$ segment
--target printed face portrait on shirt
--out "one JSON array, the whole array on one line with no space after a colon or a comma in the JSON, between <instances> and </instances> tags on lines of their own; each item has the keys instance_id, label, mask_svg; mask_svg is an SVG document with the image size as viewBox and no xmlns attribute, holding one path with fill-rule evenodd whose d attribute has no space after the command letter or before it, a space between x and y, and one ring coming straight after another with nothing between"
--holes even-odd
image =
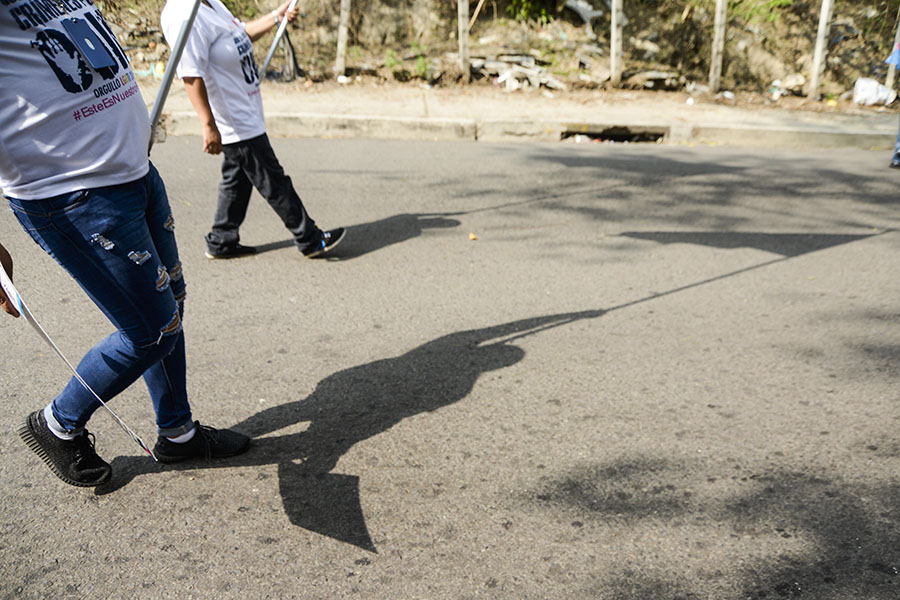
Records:
<instances>
[{"instance_id":1,"label":"printed face portrait on shirt","mask_svg":"<svg viewBox=\"0 0 900 600\"><path fill-rule=\"evenodd\" d=\"M32 46L38 49L66 91L73 93L79 93L88 89L93 81L91 70L71 40L64 34L53 29L46 29L38 32Z\"/></svg>"},{"instance_id":2,"label":"printed face portrait on shirt","mask_svg":"<svg viewBox=\"0 0 900 600\"><path fill-rule=\"evenodd\" d=\"M8 8L10 15L22 31L34 31L34 38L30 45L40 53L64 89L69 93L78 94L91 88L95 83L95 74L107 81L115 79L121 70L129 68L127 57L104 19L96 8L85 10L80 0L68 0L38 11L31 8L29 2L20 2Z\"/></svg>"}]
</instances>

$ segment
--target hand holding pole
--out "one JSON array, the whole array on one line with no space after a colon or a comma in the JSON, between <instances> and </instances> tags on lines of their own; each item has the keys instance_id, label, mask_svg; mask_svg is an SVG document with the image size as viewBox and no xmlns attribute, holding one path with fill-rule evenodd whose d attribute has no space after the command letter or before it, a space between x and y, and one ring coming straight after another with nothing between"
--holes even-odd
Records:
<instances>
[{"instance_id":1,"label":"hand holding pole","mask_svg":"<svg viewBox=\"0 0 900 600\"><path fill-rule=\"evenodd\" d=\"M293 11L297 4L297 0L291 0L284 14L276 32L275 37L262 66L260 73L262 77L264 77L269 64L273 56L278 43L283 35L289 20L289 14Z\"/></svg>"}]
</instances>

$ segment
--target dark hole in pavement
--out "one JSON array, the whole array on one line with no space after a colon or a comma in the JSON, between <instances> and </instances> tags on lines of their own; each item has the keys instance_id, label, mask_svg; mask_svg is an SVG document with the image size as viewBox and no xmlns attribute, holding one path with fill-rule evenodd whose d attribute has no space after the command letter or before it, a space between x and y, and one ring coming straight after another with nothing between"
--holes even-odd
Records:
<instances>
[{"instance_id":1,"label":"dark hole in pavement","mask_svg":"<svg viewBox=\"0 0 900 600\"><path fill-rule=\"evenodd\" d=\"M601 130L589 131L564 131L561 135L561 140L568 140L575 137L575 141L583 141L586 139L593 142L617 142L640 143L658 143L664 140L667 133L665 130L659 129L633 128L625 126L613 126Z\"/></svg>"}]
</instances>

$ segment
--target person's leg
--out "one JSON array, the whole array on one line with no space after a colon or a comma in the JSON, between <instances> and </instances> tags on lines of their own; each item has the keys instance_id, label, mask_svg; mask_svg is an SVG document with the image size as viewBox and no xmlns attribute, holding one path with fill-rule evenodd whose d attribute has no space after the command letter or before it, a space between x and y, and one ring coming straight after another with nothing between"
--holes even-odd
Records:
<instances>
[{"instance_id":1,"label":"person's leg","mask_svg":"<svg viewBox=\"0 0 900 600\"><path fill-rule=\"evenodd\" d=\"M244 172L252 184L267 201L293 236L295 244L301 251L320 240L322 233L308 213L293 186L290 177L286 175L273 150L266 134L257 137L242 143L242 161Z\"/></svg>"},{"instance_id":2,"label":"person's leg","mask_svg":"<svg viewBox=\"0 0 900 600\"><path fill-rule=\"evenodd\" d=\"M208 254L213 257L227 255L229 251L240 246L239 228L245 219L253 187L252 183L245 174L241 162L243 142L223 146L222 178L218 187L217 207L212 227L206 238Z\"/></svg>"},{"instance_id":3,"label":"person's leg","mask_svg":"<svg viewBox=\"0 0 900 600\"><path fill-rule=\"evenodd\" d=\"M167 356L144 371L143 376L153 403L160 435L175 436L185 433L192 428L191 413L187 395L185 343L183 330L179 330L172 350ZM147 193L146 219L149 232L162 264L168 275L168 286L178 306L179 320L183 319L186 288L176 242L174 221L164 184L152 163L146 181Z\"/></svg>"},{"instance_id":4,"label":"person's leg","mask_svg":"<svg viewBox=\"0 0 900 600\"><path fill-rule=\"evenodd\" d=\"M173 237L166 249L165 260L159 253L148 225L149 194L151 189L160 190L154 169L147 177L127 184L83 191L41 201L9 201L23 226L42 247L67 270L116 327L117 331L95 345L79 363L78 372L105 403L183 344L179 303L175 296L176 290L183 294L183 281L173 289L170 269L179 271ZM160 427L176 432L191 428L191 416L184 384L183 356L173 357L167 370L183 374L167 378L164 385L151 373L151 395L161 410ZM71 434L80 432L99 405L93 395L73 378L52 403L52 415L59 426ZM163 193L162 199L156 198L153 214L157 222L168 209Z\"/></svg>"},{"instance_id":5,"label":"person's leg","mask_svg":"<svg viewBox=\"0 0 900 600\"><path fill-rule=\"evenodd\" d=\"M156 455L163 463L198 457L214 458L232 456L248 449L249 437L229 430L216 430L192 420L186 392L184 339L181 322L185 289L174 236L174 224L163 184L152 165L147 176L133 183L73 193L42 201L8 201L25 230L66 269L118 329L87 352L76 370L105 403L143 374L153 400L160 435L156 447ZM111 467L97 456L84 426L100 404L74 377L47 409L30 414L18 431L21 437L65 483L86 486L99 485L110 478Z\"/></svg>"},{"instance_id":6,"label":"person's leg","mask_svg":"<svg viewBox=\"0 0 900 600\"><path fill-rule=\"evenodd\" d=\"M897 138L896 139L894 151L890 165L891 167L896 168L900 168L900 128L898 128Z\"/></svg>"}]
</instances>

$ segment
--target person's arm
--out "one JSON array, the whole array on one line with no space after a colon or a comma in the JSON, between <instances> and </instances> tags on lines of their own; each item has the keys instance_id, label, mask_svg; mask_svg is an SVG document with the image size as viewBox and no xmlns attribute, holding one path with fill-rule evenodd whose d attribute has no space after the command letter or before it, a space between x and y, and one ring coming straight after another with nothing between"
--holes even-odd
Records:
<instances>
[{"instance_id":1,"label":"person's arm","mask_svg":"<svg viewBox=\"0 0 900 600\"><path fill-rule=\"evenodd\" d=\"M0 285L0 307L8 314L14 317L18 317L20 316L18 311L7 296ZM8 275L12 280L13 272L13 264L12 259L8 252L2 244L0 244L0 263Z\"/></svg>"},{"instance_id":2,"label":"person's arm","mask_svg":"<svg viewBox=\"0 0 900 600\"><path fill-rule=\"evenodd\" d=\"M290 11L287 10L291 0L288 0L272 12L265 15L252 21L245 23L245 31L252 41L256 41L266 33L279 24L287 12L288 21L293 21L299 12L296 6Z\"/></svg>"},{"instance_id":3,"label":"person's arm","mask_svg":"<svg viewBox=\"0 0 900 600\"><path fill-rule=\"evenodd\" d=\"M203 129L203 151L212 155L219 154L222 150L221 136L216 124L209 101L207 90L203 79L199 77L184 77L183 80L187 94L201 122Z\"/></svg>"}]
</instances>

